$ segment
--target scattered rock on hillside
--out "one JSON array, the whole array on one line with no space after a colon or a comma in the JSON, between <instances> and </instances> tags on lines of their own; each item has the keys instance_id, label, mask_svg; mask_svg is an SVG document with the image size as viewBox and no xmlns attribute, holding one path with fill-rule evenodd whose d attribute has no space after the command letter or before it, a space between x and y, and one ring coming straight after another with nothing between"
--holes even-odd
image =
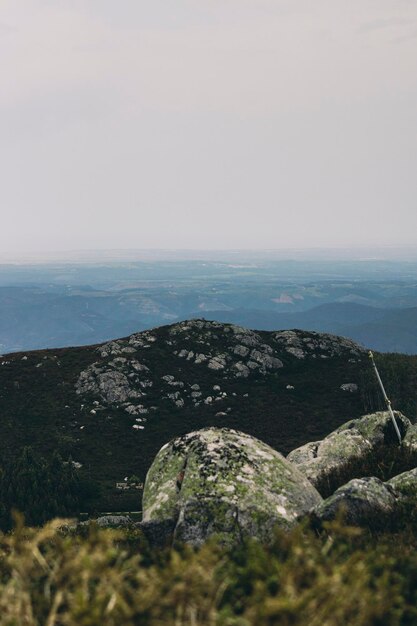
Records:
<instances>
[{"instance_id":1,"label":"scattered rock on hillside","mask_svg":"<svg viewBox=\"0 0 417 626\"><path fill-rule=\"evenodd\" d=\"M143 428L134 423L135 416L148 414L156 408L165 411L173 411L177 414L186 414L200 406L205 414L230 413L233 407L226 407L226 397L239 397L232 385L242 379L248 379L257 383L264 377L282 377L284 382L290 369L299 367L297 361L301 358L305 360L343 356L344 361L361 354L361 348L349 340L324 334L301 331L257 332L239 326L198 319L176 323L169 326L133 334L129 337L108 342L92 350L97 359L80 373L75 383L75 389L83 404L80 408L96 422L105 418L104 410L123 411L136 437ZM339 379L337 385L344 381Z\"/></svg>"},{"instance_id":2,"label":"scattered rock on hillside","mask_svg":"<svg viewBox=\"0 0 417 626\"><path fill-rule=\"evenodd\" d=\"M143 519L145 523L174 521L174 538L199 546L211 535L215 535L225 542L239 542L243 536L253 536L263 540L270 538L274 524L289 529L300 517L321 501L321 497L303 475L280 454L259 440L240 432L223 428L207 428L176 439L163 447L156 457L147 475L143 497Z\"/></svg>"},{"instance_id":3,"label":"scattered rock on hillside","mask_svg":"<svg viewBox=\"0 0 417 626\"><path fill-rule=\"evenodd\" d=\"M335 356L339 356L346 352L356 357L361 356L366 351L353 341L346 338L324 333L313 332L305 333L293 330L287 330L274 333L275 342L283 347L287 353L299 359L304 359L310 356L314 358L327 358Z\"/></svg>"},{"instance_id":4,"label":"scattered rock on hillside","mask_svg":"<svg viewBox=\"0 0 417 626\"><path fill-rule=\"evenodd\" d=\"M132 525L133 521L130 516L126 515L110 515L108 516L104 516L100 517L95 520L97 525L101 527L112 527L117 528L124 527Z\"/></svg>"},{"instance_id":5,"label":"scattered rock on hillside","mask_svg":"<svg viewBox=\"0 0 417 626\"><path fill-rule=\"evenodd\" d=\"M397 442L397 438L389 412L385 411L367 415L363 417L349 421L331 433L321 441L308 443L292 451L287 457L310 481L315 486L334 471L339 470L348 465L353 458L367 457L376 447L384 444L388 445ZM411 426L410 420L399 412L395 412L396 420L401 433L405 435Z\"/></svg>"},{"instance_id":6,"label":"scattered rock on hillside","mask_svg":"<svg viewBox=\"0 0 417 626\"><path fill-rule=\"evenodd\" d=\"M122 403L132 399L139 398L143 395L139 390L134 388L131 381L123 372L118 370L117 366L111 365L109 369L105 369L94 364L80 374L76 387L77 394L91 394L98 397L107 404Z\"/></svg>"},{"instance_id":7,"label":"scattered rock on hillside","mask_svg":"<svg viewBox=\"0 0 417 626\"><path fill-rule=\"evenodd\" d=\"M341 390L347 392L354 393L358 391L358 385L354 383L345 383L340 386L340 388Z\"/></svg>"}]
</instances>

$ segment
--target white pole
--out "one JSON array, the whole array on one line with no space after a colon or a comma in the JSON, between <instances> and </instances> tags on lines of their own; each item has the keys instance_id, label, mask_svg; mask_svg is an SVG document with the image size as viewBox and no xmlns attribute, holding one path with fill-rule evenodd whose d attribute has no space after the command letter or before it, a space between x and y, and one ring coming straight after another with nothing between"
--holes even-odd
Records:
<instances>
[{"instance_id":1,"label":"white pole","mask_svg":"<svg viewBox=\"0 0 417 626\"><path fill-rule=\"evenodd\" d=\"M402 443L401 435L392 409L391 402L388 398L382 381L379 372L375 363L374 358L372 351L369 351L369 356L372 362L373 367L383 395L386 404L389 412L400 444Z\"/></svg>"}]
</instances>

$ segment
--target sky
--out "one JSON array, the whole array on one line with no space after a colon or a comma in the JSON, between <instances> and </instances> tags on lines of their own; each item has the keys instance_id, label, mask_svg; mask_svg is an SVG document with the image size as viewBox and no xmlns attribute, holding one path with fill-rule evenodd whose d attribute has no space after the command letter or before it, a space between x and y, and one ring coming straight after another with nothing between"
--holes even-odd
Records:
<instances>
[{"instance_id":1,"label":"sky","mask_svg":"<svg viewBox=\"0 0 417 626\"><path fill-rule=\"evenodd\" d=\"M118 0L0 0L0 254L16 254L34 251L169 248L194 249L252 249L390 246L417 246L417 1L405 0Z\"/></svg>"}]
</instances>

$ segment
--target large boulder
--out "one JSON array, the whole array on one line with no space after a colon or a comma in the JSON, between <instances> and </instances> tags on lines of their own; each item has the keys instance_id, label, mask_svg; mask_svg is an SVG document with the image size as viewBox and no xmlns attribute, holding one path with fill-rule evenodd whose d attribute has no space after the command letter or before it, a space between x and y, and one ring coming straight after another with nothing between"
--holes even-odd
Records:
<instances>
[{"instance_id":1,"label":"large boulder","mask_svg":"<svg viewBox=\"0 0 417 626\"><path fill-rule=\"evenodd\" d=\"M417 424L413 424L408 428L406 433L404 437L403 443L404 447L408 449L412 453L417 452Z\"/></svg>"},{"instance_id":2,"label":"large boulder","mask_svg":"<svg viewBox=\"0 0 417 626\"><path fill-rule=\"evenodd\" d=\"M390 479L387 483L392 487L393 487L397 494L400 498L404 498L408 500L414 500L415 504L417 504L417 467L408 471L402 473Z\"/></svg>"},{"instance_id":3,"label":"large boulder","mask_svg":"<svg viewBox=\"0 0 417 626\"><path fill-rule=\"evenodd\" d=\"M336 432L356 431L374 447L378 445L383 445L398 444L398 439L389 411L382 411L363 416L359 418L351 420L339 427ZM401 436L404 437L411 426L411 421L399 411L395 411L394 414Z\"/></svg>"},{"instance_id":4,"label":"large boulder","mask_svg":"<svg viewBox=\"0 0 417 626\"><path fill-rule=\"evenodd\" d=\"M354 526L369 527L375 529L384 528L396 512L398 496L394 488L389 483L385 483L375 477L369 477L352 480L335 491L335 493L318 505L312 513L313 518L320 523L334 520L342 514L344 523Z\"/></svg>"},{"instance_id":5,"label":"large boulder","mask_svg":"<svg viewBox=\"0 0 417 626\"><path fill-rule=\"evenodd\" d=\"M290 462L297 466L300 471L307 477L314 486L318 486L321 482L333 472L340 470L343 466L347 465L350 459L368 455L372 451L372 447L369 441L367 440L356 431L348 431L340 433L336 431L325 438L324 440L316 442L311 442L291 452L287 458Z\"/></svg>"},{"instance_id":6,"label":"large boulder","mask_svg":"<svg viewBox=\"0 0 417 626\"><path fill-rule=\"evenodd\" d=\"M287 459L296 466L310 481L315 486L319 485L326 477L347 467L353 459L364 459L375 452L379 448L387 445L396 445L398 441L389 411L370 414L347 422L331 433L323 441L311 442L289 453ZM395 412L396 420L402 436L406 435L411 426L410 420L399 412Z\"/></svg>"},{"instance_id":7,"label":"large boulder","mask_svg":"<svg viewBox=\"0 0 417 626\"><path fill-rule=\"evenodd\" d=\"M289 462L279 453L255 438L237 431L224 428L207 428L176 439L165 445L157 455L147 475L143 497L143 523L149 527L153 521L160 528L162 523L172 527L174 538L198 546L209 537L214 535L224 542L235 542L246 536L253 536L267 542L275 525L288 529L296 523L297 519L321 502L322 498L308 480Z\"/></svg>"}]
</instances>

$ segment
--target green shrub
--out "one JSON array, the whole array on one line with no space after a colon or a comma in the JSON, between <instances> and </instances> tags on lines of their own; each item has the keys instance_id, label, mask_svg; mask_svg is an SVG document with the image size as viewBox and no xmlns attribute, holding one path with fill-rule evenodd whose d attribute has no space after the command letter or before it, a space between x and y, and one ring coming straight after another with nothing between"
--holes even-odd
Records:
<instances>
[{"instance_id":1,"label":"green shrub","mask_svg":"<svg viewBox=\"0 0 417 626\"><path fill-rule=\"evenodd\" d=\"M225 549L212 541L197 550L182 546L162 551L149 548L137 530L118 531L100 530L91 525L84 536L62 530L62 522L56 521L36 530L26 528L19 519L15 531L0 537L0 626L7 626L142 626L273 626L406 626L417 624L417 542L412 528L402 534L375 537L335 523L320 537L302 526L289 533L278 532L272 545L264 546L253 540L232 549Z\"/></svg>"}]
</instances>

